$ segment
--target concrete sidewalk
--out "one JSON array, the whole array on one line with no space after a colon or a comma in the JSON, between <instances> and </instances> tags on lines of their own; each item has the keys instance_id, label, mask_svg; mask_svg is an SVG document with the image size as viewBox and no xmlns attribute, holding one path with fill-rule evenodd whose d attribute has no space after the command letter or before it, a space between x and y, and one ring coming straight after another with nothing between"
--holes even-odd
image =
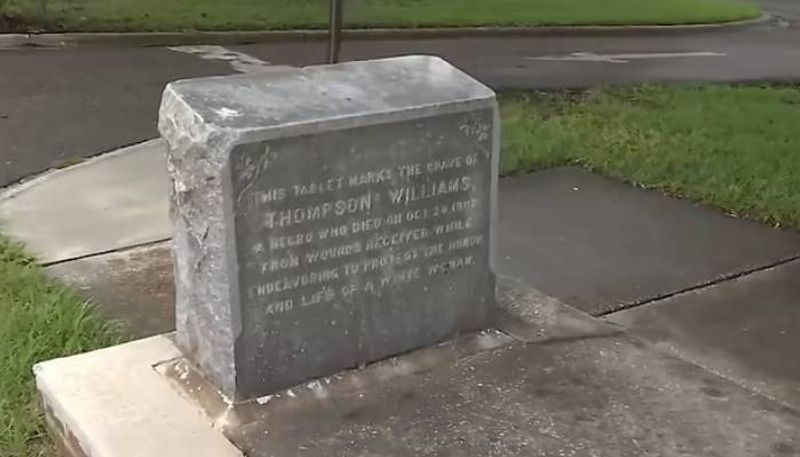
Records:
<instances>
[{"instance_id":1,"label":"concrete sidewalk","mask_svg":"<svg viewBox=\"0 0 800 457\"><path fill-rule=\"evenodd\" d=\"M98 157L65 169L52 171L18 186L12 187L0 195L0 218L7 233L24 242L38 255L42 263L50 264L163 240L171 238L168 212L166 166L164 144L161 140L153 140Z\"/></svg>"},{"instance_id":2,"label":"concrete sidewalk","mask_svg":"<svg viewBox=\"0 0 800 457\"><path fill-rule=\"evenodd\" d=\"M498 410L477 419L478 410L431 416L433 428L449 429L449 422L470 417L498 433L511 422L528 421L532 416L553 418L538 424L541 434L533 445L524 443L534 435L515 435L504 453L570 450L577 455L591 455L589 448L603 455L652 455L672 452L676 455L800 455L800 367L794 353L800 342L800 291L795 280L800 271L800 235L729 217L701 206L634 188L571 167L501 180L498 263L501 274L519 279L530 288L521 302L535 307L517 311L545 328L570 316L573 323L598 314L630 331L624 336L593 335L572 324L530 346L513 346L495 355L470 359L477 369L475 381L487 388L463 387L459 399L472 399L478 409L507 404L515 409L507 415ZM4 231L27 242L50 265L47 270L84 290L108 317L124 320L137 337L172 330L173 308L172 269L168 242L171 232L167 211L167 186L161 141L152 141L41 177L0 195L0 219L5 221ZM410 405L398 412L405 421L426 423L418 413L445 393L458 368L445 366L421 380L434 389L426 394L399 381L373 397ZM291 426L268 438L256 427L232 440L245 449L281 448L293 436ZM313 421L313 408L295 411L296 419L315 424L306 437L322 439L329 431L325 421ZM349 434L351 412L333 409L325 413L343 427L338 433ZM363 404L363 420L383 421L376 402ZM397 400L395 387L414 392L415 401ZM479 401L488 387L506 393ZM408 432L426 436L423 430L411 427ZM461 427L459 433L472 434L476 431ZM493 449L491 440L477 445Z\"/></svg>"},{"instance_id":3,"label":"concrete sidewalk","mask_svg":"<svg viewBox=\"0 0 800 457\"><path fill-rule=\"evenodd\" d=\"M609 316L610 320L628 328L660 349L709 370L763 395L800 411L800 358L797 354L800 342L800 261L794 261L787 264L748 275L707 288L676 296Z\"/></svg>"}]
</instances>

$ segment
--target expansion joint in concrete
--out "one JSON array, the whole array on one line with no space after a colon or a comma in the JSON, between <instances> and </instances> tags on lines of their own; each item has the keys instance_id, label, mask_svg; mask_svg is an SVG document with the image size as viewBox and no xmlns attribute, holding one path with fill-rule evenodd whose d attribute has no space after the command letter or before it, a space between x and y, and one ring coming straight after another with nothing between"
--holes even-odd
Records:
<instances>
[{"instance_id":1,"label":"expansion joint in concrete","mask_svg":"<svg viewBox=\"0 0 800 457\"><path fill-rule=\"evenodd\" d=\"M653 296L647 297L601 313L596 316L603 317L634 308L646 305L654 304L660 301L684 294L712 287L756 273L778 267L800 260L800 254L796 254L773 262L733 273L724 275L714 279L683 288L670 292Z\"/></svg>"}]
</instances>

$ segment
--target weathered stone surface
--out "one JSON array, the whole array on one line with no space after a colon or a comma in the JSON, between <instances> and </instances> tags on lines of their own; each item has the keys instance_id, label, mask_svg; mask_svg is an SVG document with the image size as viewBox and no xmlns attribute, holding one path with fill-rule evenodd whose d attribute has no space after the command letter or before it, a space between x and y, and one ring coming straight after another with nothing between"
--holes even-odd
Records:
<instances>
[{"instance_id":1,"label":"weathered stone surface","mask_svg":"<svg viewBox=\"0 0 800 457\"><path fill-rule=\"evenodd\" d=\"M183 349L228 396L241 400L263 394L487 326L495 305L491 259L499 138L496 101L492 91L437 57L409 57L230 77L180 81L167 86L161 108L160 131L169 144L168 167L171 179L172 215L176 230L174 242L178 342Z\"/></svg>"}]
</instances>

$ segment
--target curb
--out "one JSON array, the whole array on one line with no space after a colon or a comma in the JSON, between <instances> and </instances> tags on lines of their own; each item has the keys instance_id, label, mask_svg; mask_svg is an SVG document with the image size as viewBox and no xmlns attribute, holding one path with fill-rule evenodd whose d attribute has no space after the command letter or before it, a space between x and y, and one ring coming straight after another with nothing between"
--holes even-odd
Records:
<instances>
[{"instance_id":1,"label":"curb","mask_svg":"<svg viewBox=\"0 0 800 457\"><path fill-rule=\"evenodd\" d=\"M141 46L162 46L200 44L244 44L301 41L320 41L328 38L328 30L292 30L286 31L181 32L87 33L0 34L0 48L45 47L59 47L81 45ZM741 28L769 22L773 17L766 13L759 18L747 20L715 24L603 26L484 27L403 29L397 28L353 29L343 31L343 38L351 40L463 38L578 36L662 35L678 33L726 30Z\"/></svg>"},{"instance_id":2,"label":"curb","mask_svg":"<svg viewBox=\"0 0 800 457\"><path fill-rule=\"evenodd\" d=\"M11 183L4 187L0 187L0 205L15 198L19 195L27 190L43 183L52 178L64 173L70 173L85 167L94 165L99 162L110 159L129 152L138 148L154 146L162 141L160 137L151 139L123 146L85 158L79 162L62 168L50 168L26 177L19 181Z\"/></svg>"}]
</instances>

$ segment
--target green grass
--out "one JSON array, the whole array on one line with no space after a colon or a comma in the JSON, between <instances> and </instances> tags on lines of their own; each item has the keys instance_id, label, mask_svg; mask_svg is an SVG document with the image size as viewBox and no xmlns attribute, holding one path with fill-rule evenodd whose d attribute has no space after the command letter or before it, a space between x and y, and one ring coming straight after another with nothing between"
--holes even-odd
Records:
<instances>
[{"instance_id":1,"label":"green grass","mask_svg":"<svg viewBox=\"0 0 800 457\"><path fill-rule=\"evenodd\" d=\"M503 170L505 174L564 165L582 166L610 176L715 206L733 214L800 230L800 88L738 87L671 87L649 86L640 88L599 89L570 95L558 94L537 94L506 96L503 105L505 132Z\"/></svg>"},{"instance_id":2,"label":"green grass","mask_svg":"<svg viewBox=\"0 0 800 457\"><path fill-rule=\"evenodd\" d=\"M0 457L34 457L55 455L47 435L37 402L31 369L35 362L77 353L112 344L116 341L116 330L105 323L70 289L46 277L43 271L21 247L0 235Z\"/></svg>"},{"instance_id":3,"label":"green grass","mask_svg":"<svg viewBox=\"0 0 800 457\"><path fill-rule=\"evenodd\" d=\"M371 27L475 26L482 25L671 24L721 22L753 18L760 14L758 7L743 0L345 0L346 25L350 27ZM322 28L327 26L327 0L47 0L46 26L51 29L74 31L134 31L290 29L295 28ZM8 11L34 24L41 23L41 0L9 0Z\"/></svg>"}]
</instances>

